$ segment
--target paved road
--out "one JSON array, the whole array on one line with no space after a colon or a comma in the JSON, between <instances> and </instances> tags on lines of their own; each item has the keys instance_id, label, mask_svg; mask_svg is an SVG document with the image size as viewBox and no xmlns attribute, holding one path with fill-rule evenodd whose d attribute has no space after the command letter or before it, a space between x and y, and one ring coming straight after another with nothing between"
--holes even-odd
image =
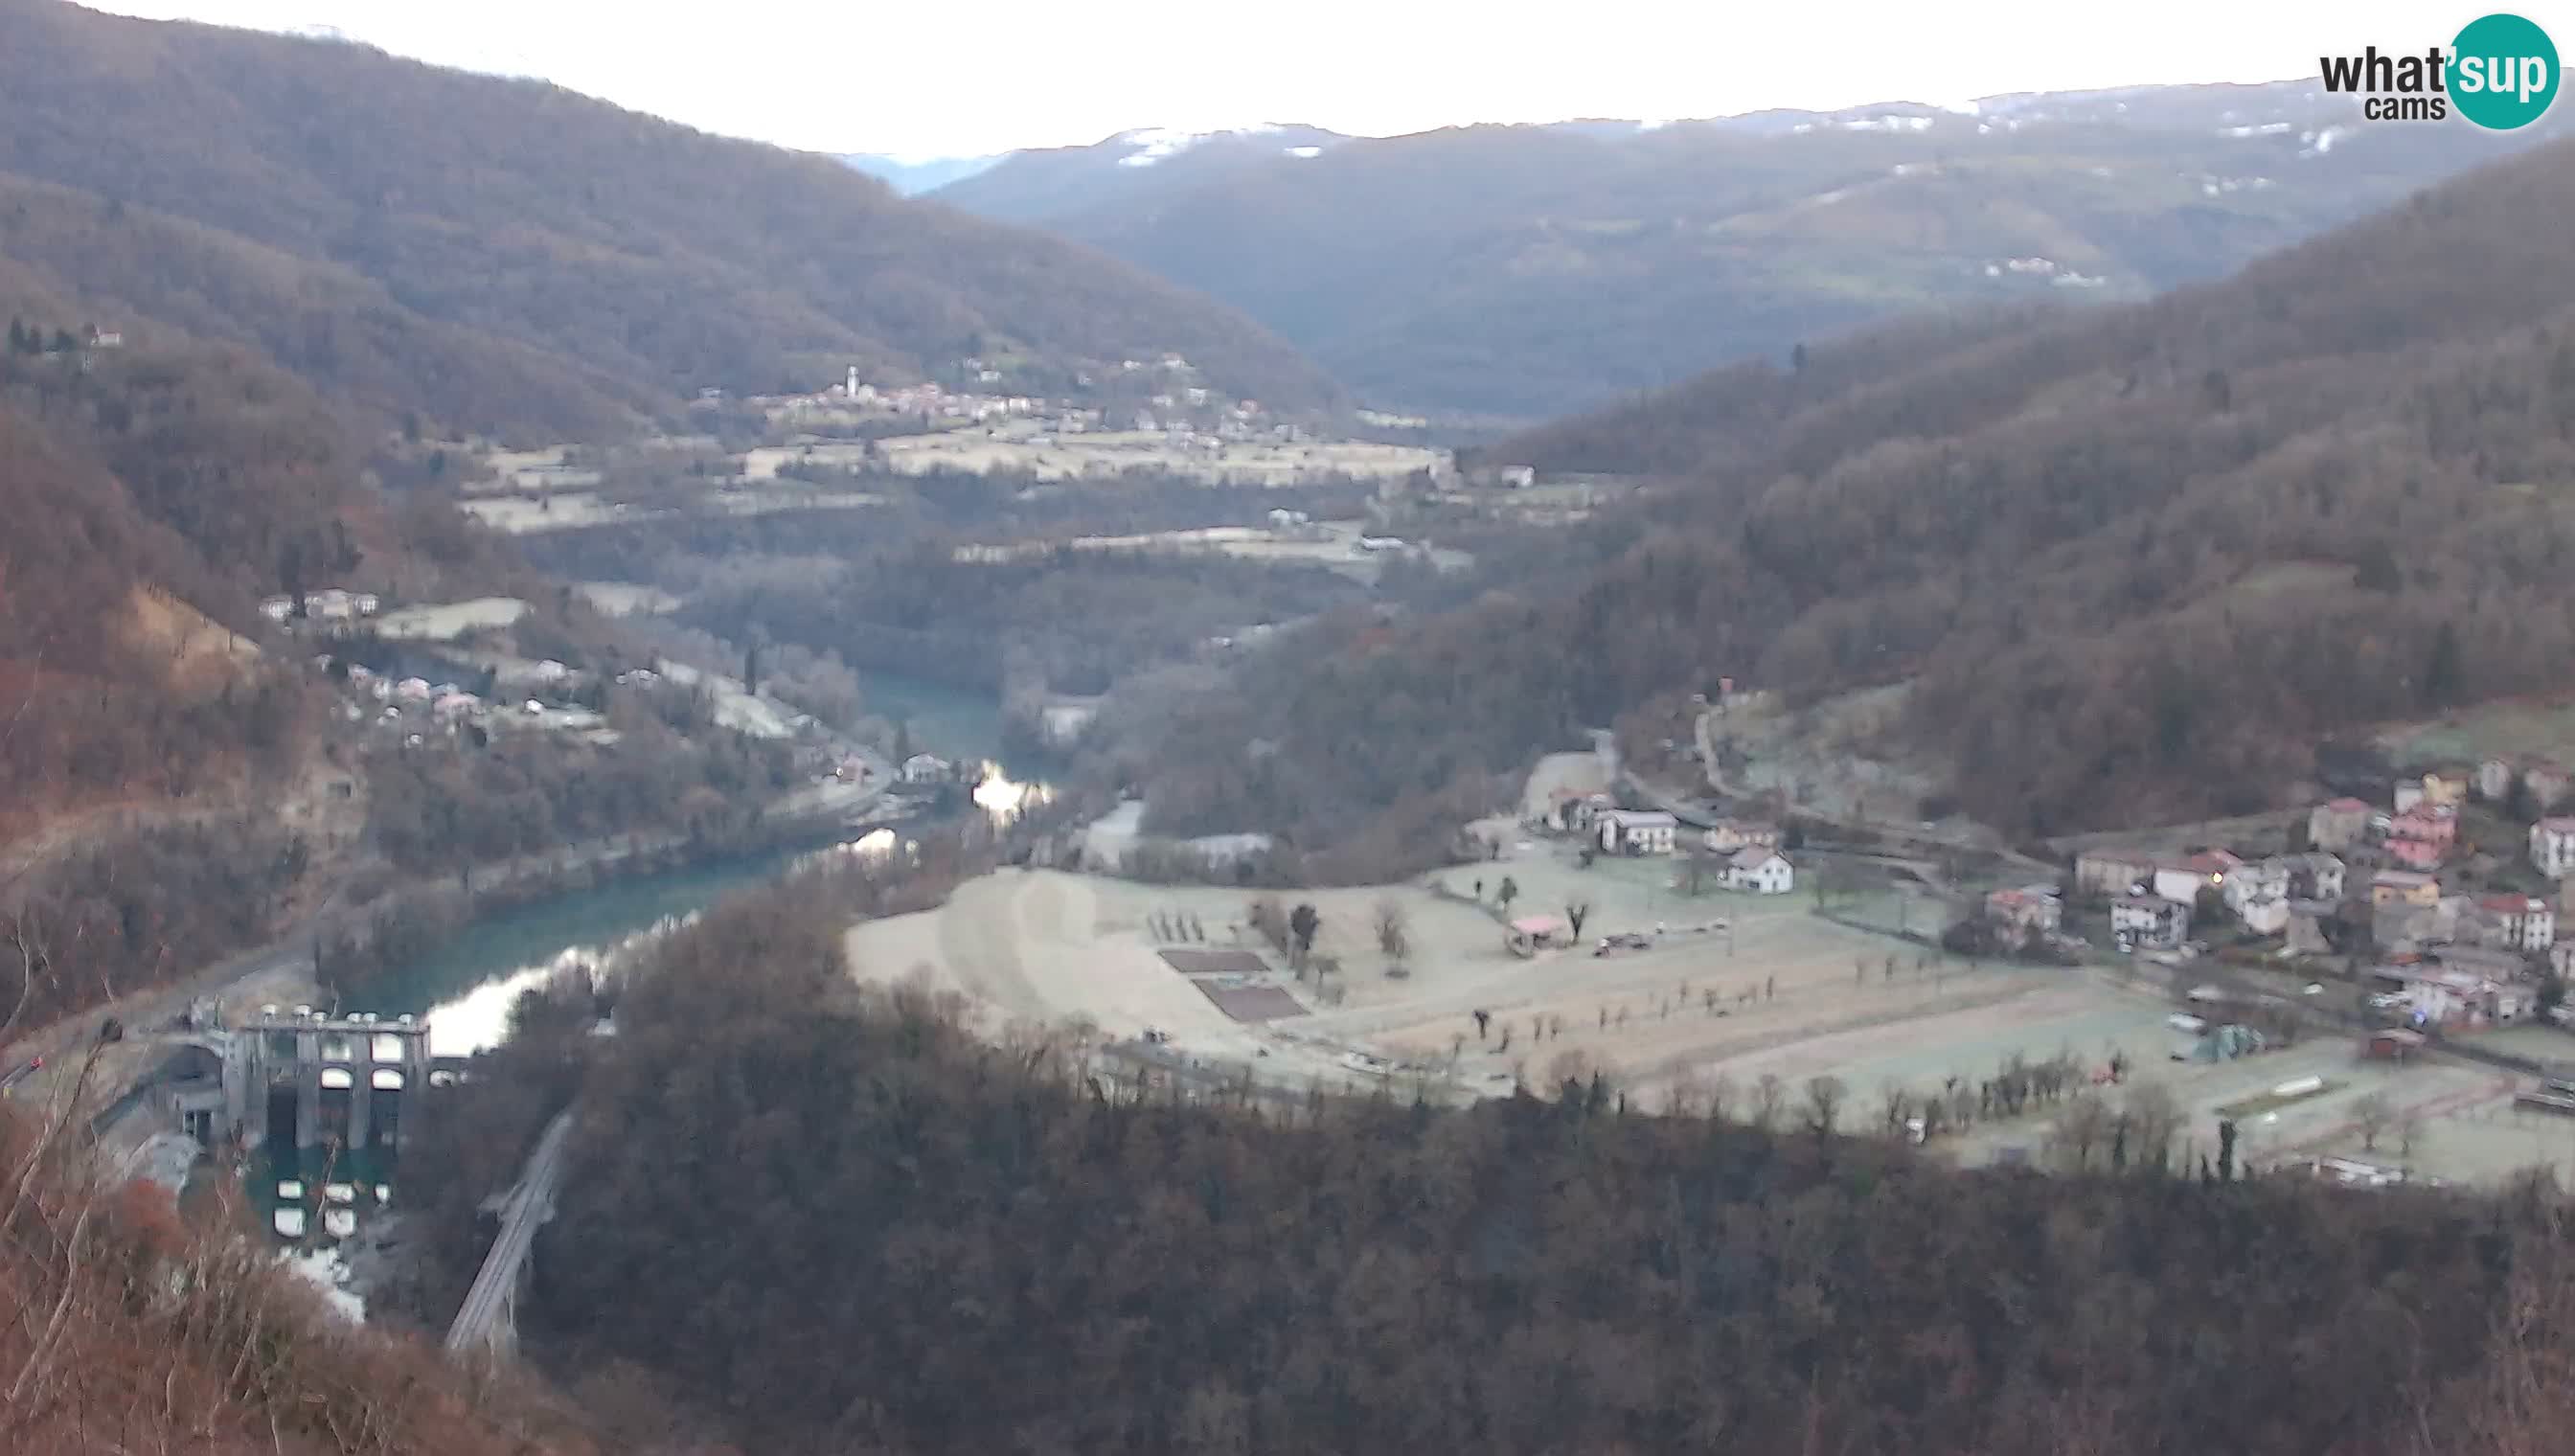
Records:
<instances>
[{"instance_id":1,"label":"paved road","mask_svg":"<svg viewBox=\"0 0 2575 1456\"><path fill-rule=\"evenodd\" d=\"M5 1095L13 1088L41 1069L44 1064L44 1058L39 1056L22 1063L0 1076L0 1095Z\"/></svg>"},{"instance_id":2,"label":"paved road","mask_svg":"<svg viewBox=\"0 0 2575 1456\"><path fill-rule=\"evenodd\" d=\"M1958 850L1999 855L2005 862L2040 871L2054 872L2059 866L2035 859L1975 831L1947 830L1915 820L1896 820L1871 816L1853 817L1827 812L1815 805L1799 802L1782 792L1783 809L1829 823L1864 830L1896 843L1937 851ZM1757 798L1761 792L1727 780L1720 769L1715 739L1716 710L1703 710L1694 721L1694 735L1708 788L1732 797ZM1683 815L1678 798L1631 775L1626 776L1641 794L1654 799L1687 823L1708 823L1706 812L1693 806Z\"/></svg>"},{"instance_id":3,"label":"paved road","mask_svg":"<svg viewBox=\"0 0 2575 1456\"><path fill-rule=\"evenodd\" d=\"M6 1051L10 1059L41 1056L48 1063L44 1081L52 1080L56 1067L69 1076L83 1063L81 1055L106 1017L118 1018L139 1038L178 1021L197 998L217 995L238 982L310 965L313 928L308 922L275 943L237 954L174 982L74 1014L54 1024L30 1032ZM94 1088L92 1092L120 1096L130 1091L130 1087ZM23 1066L12 1080L27 1073Z\"/></svg>"},{"instance_id":4,"label":"paved road","mask_svg":"<svg viewBox=\"0 0 2575 1456\"><path fill-rule=\"evenodd\" d=\"M446 1337L445 1346L451 1353L480 1348L506 1350L515 1339L513 1295L538 1229L551 1217L575 1113L568 1108L547 1126L530 1155L519 1181L503 1201L500 1230Z\"/></svg>"}]
</instances>

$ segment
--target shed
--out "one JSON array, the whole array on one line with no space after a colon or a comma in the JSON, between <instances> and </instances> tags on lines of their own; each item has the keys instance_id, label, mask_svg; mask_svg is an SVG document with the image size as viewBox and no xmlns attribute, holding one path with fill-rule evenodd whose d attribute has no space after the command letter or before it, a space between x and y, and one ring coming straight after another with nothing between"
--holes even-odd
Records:
<instances>
[{"instance_id":1,"label":"shed","mask_svg":"<svg viewBox=\"0 0 2575 1456\"><path fill-rule=\"evenodd\" d=\"M1564 942L1565 932L1564 923L1552 915L1533 915L1512 919L1506 925L1506 946L1513 953L1524 957L1534 955L1539 949L1551 948Z\"/></svg>"}]
</instances>

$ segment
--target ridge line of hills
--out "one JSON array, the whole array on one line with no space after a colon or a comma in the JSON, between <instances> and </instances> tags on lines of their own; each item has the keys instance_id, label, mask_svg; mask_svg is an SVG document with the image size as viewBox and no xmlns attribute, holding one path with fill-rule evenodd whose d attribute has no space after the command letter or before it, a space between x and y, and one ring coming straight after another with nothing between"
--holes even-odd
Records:
<instances>
[{"instance_id":1,"label":"ridge line of hills","mask_svg":"<svg viewBox=\"0 0 2575 1456\"><path fill-rule=\"evenodd\" d=\"M1445 852L1433 802L1621 717L1638 742L1690 734L1669 715L1725 675L1807 706L1864 687L1900 688L1904 711L1884 752L1921 765L1967 813L2021 835L2244 812L2290 800L2312 772L2317 743L2377 724L2575 684L2575 263L2556 242L2575 207L2575 143L2554 142L2427 191L2399 208L2267 258L2227 280L2112 309L1936 316L1812 347L1799 370L1755 361L1494 447L1490 460L1660 478L1643 507L1570 533L1549 567L1458 609L1386 629L1348 621L1273 653L1234 701L1202 705L1139 752L1156 770L1152 817L1175 834L1278 828L1301 844L1368 842L1333 874L1365 878ZM1257 765L1223 749L1258 737L1279 745Z\"/></svg>"},{"instance_id":2,"label":"ridge line of hills","mask_svg":"<svg viewBox=\"0 0 2575 1456\"><path fill-rule=\"evenodd\" d=\"M1122 133L1090 147L1021 152L931 194L984 215L1045 226L1236 305L1294 343L1377 408L1530 420L1573 414L1744 357L1767 356L1916 311L2032 300L2135 301L2187 282L2207 280L2554 132L2556 121L2524 133L2362 124L2352 100L2298 81L2246 86L2184 86L1990 97L1968 109L1908 103L1655 124L1619 122L1465 126L1379 139L1294 129L1214 134L1177 149L1150 133Z\"/></svg>"},{"instance_id":3,"label":"ridge line of hills","mask_svg":"<svg viewBox=\"0 0 2575 1456\"><path fill-rule=\"evenodd\" d=\"M48 0L0 0L0 249L27 290L43 289L96 312L258 345L307 378L380 413L412 409L457 429L555 440L630 430L710 386L746 393L813 386L854 364L882 378L928 378L970 356L998 360L1032 393L1067 384L1088 363L1181 352L1226 390L1290 408L1332 404L1337 388L1291 349L1241 315L1092 250L897 196L827 158L703 134L547 85L439 69L360 46L105 15Z\"/></svg>"}]
</instances>

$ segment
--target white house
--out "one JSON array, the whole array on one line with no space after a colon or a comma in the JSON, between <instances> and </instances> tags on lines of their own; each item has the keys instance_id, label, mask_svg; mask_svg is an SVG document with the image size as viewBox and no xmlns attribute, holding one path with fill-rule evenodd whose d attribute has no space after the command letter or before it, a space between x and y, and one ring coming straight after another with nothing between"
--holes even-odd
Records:
<instances>
[{"instance_id":1,"label":"white house","mask_svg":"<svg viewBox=\"0 0 2575 1456\"><path fill-rule=\"evenodd\" d=\"M2239 920L2249 930L2260 935L2276 935L2285 933L2291 918L2290 902L2285 895L2271 895L2244 901L2237 909Z\"/></svg>"},{"instance_id":2,"label":"white house","mask_svg":"<svg viewBox=\"0 0 2575 1456\"><path fill-rule=\"evenodd\" d=\"M2223 891L2227 881L2227 869L2205 861L2206 856L2195 856L2189 860L2170 860L2157 862L2150 886L2154 896L2192 905L2202 889L2214 889Z\"/></svg>"},{"instance_id":3,"label":"white house","mask_svg":"<svg viewBox=\"0 0 2575 1456\"><path fill-rule=\"evenodd\" d=\"M2482 977L2470 971L2441 969L2412 972L2404 977L2403 993L2415 1018L2432 1024L2473 1025L2508 1023L2520 1019L2527 1008L2528 993L2518 985Z\"/></svg>"},{"instance_id":4,"label":"white house","mask_svg":"<svg viewBox=\"0 0 2575 1456\"><path fill-rule=\"evenodd\" d=\"M339 588L328 588L305 594L304 605L308 617L329 621L347 620L361 614L360 599L356 595Z\"/></svg>"},{"instance_id":5,"label":"white house","mask_svg":"<svg viewBox=\"0 0 2575 1456\"><path fill-rule=\"evenodd\" d=\"M2479 797L2491 802L2500 802L2508 798L2518 777L2517 766L2509 760L2501 757L2487 757L2479 763L2476 770L2476 786Z\"/></svg>"},{"instance_id":6,"label":"white house","mask_svg":"<svg viewBox=\"0 0 2575 1456\"><path fill-rule=\"evenodd\" d=\"M1724 881L1729 887L1764 894L1778 894L1792 892L1794 879L1793 866L1787 858L1772 848L1757 847L1741 850L1730 859L1724 872Z\"/></svg>"},{"instance_id":7,"label":"white house","mask_svg":"<svg viewBox=\"0 0 2575 1456\"><path fill-rule=\"evenodd\" d=\"M282 624L290 620L293 615L295 605L294 598L287 596L275 596L263 600L259 609L263 617L274 623Z\"/></svg>"},{"instance_id":8,"label":"white house","mask_svg":"<svg viewBox=\"0 0 2575 1456\"><path fill-rule=\"evenodd\" d=\"M2123 950L2176 948L2187 938L2191 910L2187 904L2159 895L2124 895L2111 901L2110 922L2114 942Z\"/></svg>"},{"instance_id":9,"label":"white house","mask_svg":"<svg viewBox=\"0 0 2575 1456\"><path fill-rule=\"evenodd\" d=\"M2273 857L2239 866L2225 876L2222 892L2225 903L2240 916L2244 915L2247 905L2258 901L2282 899L2288 895L2293 868L2285 858Z\"/></svg>"},{"instance_id":10,"label":"white house","mask_svg":"<svg viewBox=\"0 0 2575 1456\"><path fill-rule=\"evenodd\" d=\"M951 765L945 760L929 753L916 753L903 762L900 772L905 782L920 783L941 781L952 774Z\"/></svg>"},{"instance_id":11,"label":"white house","mask_svg":"<svg viewBox=\"0 0 2575 1456\"><path fill-rule=\"evenodd\" d=\"M2550 880L2560 880L2575 872L2575 817L2555 816L2541 819L2532 826L2529 839L2529 855L2532 863Z\"/></svg>"},{"instance_id":12,"label":"white house","mask_svg":"<svg viewBox=\"0 0 2575 1456\"><path fill-rule=\"evenodd\" d=\"M1657 853L1668 854L1674 849L1678 821L1671 813L1657 810L1608 809L1595 814L1594 822L1600 847L1606 851L1633 854Z\"/></svg>"},{"instance_id":13,"label":"white house","mask_svg":"<svg viewBox=\"0 0 2575 1456\"><path fill-rule=\"evenodd\" d=\"M2491 943L2522 951L2548 950L2556 941L2553 910L2546 900L2517 894L2486 895L2477 902L2489 931Z\"/></svg>"},{"instance_id":14,"label":"white house","mask_svg":"<svg viewBox=\"0 0 2575 1456\"><path fill-rule=\"evenodd\" d=\"M2289 893L2298 897L2332 901L2343 898L2347 880L2346 866L2338 856L2318 850L2285 857L2289 871Z\"/></svg>"}]
</instances>

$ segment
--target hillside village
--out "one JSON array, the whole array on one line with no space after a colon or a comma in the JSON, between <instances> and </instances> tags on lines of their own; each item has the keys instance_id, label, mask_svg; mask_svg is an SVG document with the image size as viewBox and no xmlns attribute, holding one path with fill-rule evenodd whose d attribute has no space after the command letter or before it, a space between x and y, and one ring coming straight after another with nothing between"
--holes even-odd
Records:
<instances>
[{"instance_id":1,"label":"hillside village","mask_svg":"<svg viewBox=\"0 0 2575 1456\"><path fill-rule=\"evenodd\" d=\"M411 445L434 477L462 462L463 509L485 525L518 536L687 516L746 517L779 512L886 507L889 490L971 477L1021 478L1035 490L1146 479L1270 489L1345 484L1434 490L1456 478L1448 451L1343 437L1318 415L1280 412L1216 391L1186 359L1174 354L1152 364L1130 360L1103 380L1081 375L1067 393L1015 393L989 362L969 357L955 367L961 382L870 383L855 366L839 381L813 392L733 398L710 388L691 404L689 432L663 434L621 446L569 445L517 450L481 438Z\"/></svg>"},{"instance_id":2,"label":"hillside village","mask_svg":"<svg viewBox=\"0 0 2575 1456\"><path fill-rule=\"evenodd\" d=\"M2195 975L2276 972L2311 999L2327 995L2326 980L2344 980L2367 1029L2396 1035L2365 1038L2363 1049L2390 1055L2435 1038L2542 1020L2575 1030L2575 1007L2562 1004L2575 961L2575 775L2550 756L2500 755L2400 772L2375 800L2341 793L2302 812L2162 831L2098 835L2065 847L2052 874L2040 860L1944 847L1950 836L1926 820L1917 834L1890 823L1836 823L1790 806L1785 823L1725 816L1726 794L1699 803L1629 777L1621 792L1561 788L1528 827L1587 839L1589 853L1687 858L1689 881L1783 893L1816 868L1874 863L1946 902L1944 949L2054 963L2146 961L2180 985ZM1963 877L1940 884L1936 861Z\"/></svg>"},{"instance_id":3,"label":"hillside village","mask_svg":"<svg viewBox=\"0 0 2575 1456\"><path fill-rule=\"evenodd\" d=\"M2178 858L2112 848L2087 849L2072 862L2073 900L2086 915L2105 915L2110 944L2119 952L2173 956L2197 952L2341 966L2365 983L2372 1011L2417 1029L2471 1030L2542 1016L2564 1021L2563 983L2575 964L2575 938L2559 939L2559 924L2575 886L2575 818L2555 813L2570 793L2569 774L2553 760L2496 758L2400 776L2381 804L2346 794L2315 805L2292 830L2305 848L2253 857L2216 844ZM1987 917L2018 924L2017 907L1988 896ZM2032 912L2027 920L2055 930L2062 908Z\"/></svg>"}]
</instances>

